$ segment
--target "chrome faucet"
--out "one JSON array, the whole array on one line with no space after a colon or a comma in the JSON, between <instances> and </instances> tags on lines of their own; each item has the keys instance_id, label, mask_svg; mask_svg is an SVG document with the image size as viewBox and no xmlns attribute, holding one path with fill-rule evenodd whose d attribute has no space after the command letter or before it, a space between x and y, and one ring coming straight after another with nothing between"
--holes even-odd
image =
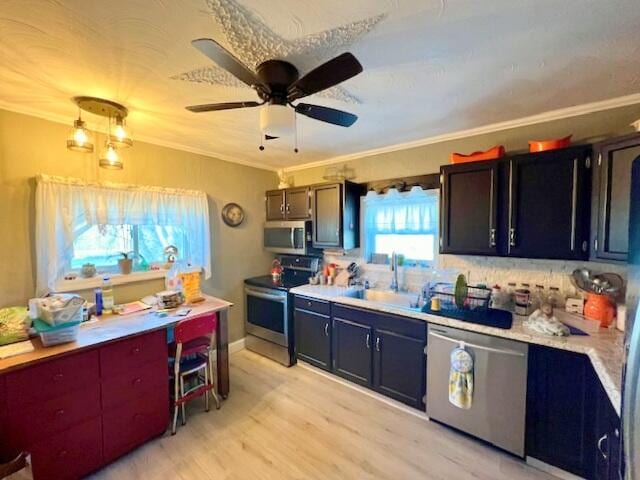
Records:
<instances>
[{"instance_id":1,"label":"chrome faucet","mask_svg":"<svg viewBox=\"0 0 640 480\"><path fill-rule=\"evenodd\" d=\"M399 291L398 278L398 260L396 252L392 252L391 257L391 264L392 278L390 288L392 291L397 292Z\"/></svg>"}]
</instances>

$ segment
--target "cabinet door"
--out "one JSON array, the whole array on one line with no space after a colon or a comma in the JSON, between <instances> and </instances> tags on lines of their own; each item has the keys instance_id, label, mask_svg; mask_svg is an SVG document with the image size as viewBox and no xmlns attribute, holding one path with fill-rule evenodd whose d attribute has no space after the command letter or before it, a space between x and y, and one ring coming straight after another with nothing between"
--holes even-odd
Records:
<instances>
[{"instance_id":1,"label":"cabinet door","mask_svg":"<svg viewBox=\"0 0 640 480\"><path fill-rule=\"evenodd\" d=\"M286 197L285 208L286 218L290 220L303 220L310 217L310 199L309 195L310 191L309 187L301 187L299 188L288 189L286 192Z\"/></svg>"},{"instance_id":2,"label":"cabinet door","mask_svg":"<svg viewBox=\"0 0 640 480\"><path fill-rule=\"evenodd\" d=\"M588 214L590 186L589 166L590 162L585 149L577 150L575 148L515 157L509 161L509 214L508 255L517 257L561 259L586 259L588 252L588 231L589 221Z\"/></svg>"},{"instance_id":3,"label":"cabinet door","mask_svg":"<svg viewBox=\"0 0 640 480\"><path fill-rule=\"evenodd\" d=\"M329 316L301 309L295 309L295 346L297 357L325 370L330 370L331 334L331 321Z\"/></svg>"},{"instance_id":4,"label":"cabinet door","mask_svg":"<svg viewBox=\"0 0 640 480\"><path fill-rule=\"evenodd\" d=\"M266 220L268 221L281 220L285 218L285 190L277 190L275 191L266 191Z\"/></svg>"},{"instance_id":5,"label":"cabinet door","mask_svg":"<svg viewBox=\"0 0 640 480\"><path fill-rule=\"evenodd\" d=\"M598 380L588 358L584 355L532 345L529 349L529 357L526 428L526 455L585 478L593 478L595 473L596 444L594 414L596 406L596 389Z\"/></svg>"},{"instance_id":6,"label":"cabinet door","mask_svg":"<svg viewBox=\"0 0 640 480\"><path fill-rule=\"evenodd\" d=\"M596 480L620 480L623 478L620 472L621 468L621 450L620 419L601 383L598 381L597 390L596 427L595 438L596 443L595 476Z\"/></svg>"},{"instance_id":7,"label":"cabinet door","mask_svg":"<svg viewBox=\"0 0 640 480\"><path fill-rule=\"evenodd\" d=\"M425 393L425 357L424 352L425 342L417 339L386 330L376 330L374 344L374 387L381 393L416 408L424 408L423 397Z\"/></svg>"},{"instance_id":8,"label":"cabinet door","mask_svg":"<svg viewBox=\"0 0 640 480\"><path fill-rule=\"evenodd\" d=\"M313 242L313 247L340 247L342 244L342 205L341 184L330 184L326 185L320 185L313 188L312 203L313 219L314 223Z\"/></svg>"},{"instance_id":9,"label":"cabinet door","mask_svg":"<svg viewBox=\"0 0 640 480\"><path fill-rule=\"evenodd\" d=\"M497 249L498 161L493 161L445 166L441 169L442 178L441 193L441 253L472 254L481 254L492 255L497 253Z\"/></svg>"},{"instance_id":10,"label":"cabinet door","mask_svg":"<svg viewBox=\"0 0 640 480\"><path fill-rule=\"evenodd\" d=\"M362 385L368 386L372 386L372 350L371 350L373 339L372 328L355 322L334 318L333 321L333 371L337 374L349 380Z\"/></svg>"},{"instance_id":11,"label":"cabinet door","mask_svg":"<svg viewBox=\"0 0 640 480\"><path fill-rule=\"evenodd\" d=\"M640 134L629 137L596 145L596 163L594 171L592 212L592 259L626 261L628 252L628 234L631 178L631 165L634 159L640 157Z\"/></svg>"}]
</instances>

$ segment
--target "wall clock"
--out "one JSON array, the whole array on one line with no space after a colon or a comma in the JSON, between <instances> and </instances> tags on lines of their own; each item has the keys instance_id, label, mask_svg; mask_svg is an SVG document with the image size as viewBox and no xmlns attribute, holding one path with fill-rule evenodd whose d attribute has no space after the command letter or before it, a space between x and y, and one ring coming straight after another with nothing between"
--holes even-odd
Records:
<instances>
[{"instance_id":1,"label":"wall clock","mask_svg":"<svg viewBox=\"0 0 640 480\"><path fill-rule=\"evenodd\" d=\"M244 218L244 211L242 207L235 203L227 203L223 208L221 214L222 218L226 225L233 227L237 227L243 222Z\"/></svg>"}]
</instances>

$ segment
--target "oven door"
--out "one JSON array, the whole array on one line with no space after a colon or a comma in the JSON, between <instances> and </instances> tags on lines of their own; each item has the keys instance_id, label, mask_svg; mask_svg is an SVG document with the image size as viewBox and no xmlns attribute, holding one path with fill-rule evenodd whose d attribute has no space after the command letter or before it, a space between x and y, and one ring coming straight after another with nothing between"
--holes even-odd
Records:
<instances>
[{"instance_id":1,"label":"oven door","mask_svg":"<svg viewBox=\"0 0 640 480\"><path fill-rule=\"evenodd\" d=\"M288 254L295 254L302 255L306 254L306 229L305 222L267 222L264 227L264 249L275 253Z\"/></svg>"},{"instance_id":2,"label":"oven door","mask_svg":"<svg viewBox=\"0 0 640 480\"><path fill-rule=\"evenodd\" d=\"M289 328L288 321L288 296L287 292L273 289L245 286L245 325L247 333L280 345L288 347Z\"/></svg>"}]
</instances>

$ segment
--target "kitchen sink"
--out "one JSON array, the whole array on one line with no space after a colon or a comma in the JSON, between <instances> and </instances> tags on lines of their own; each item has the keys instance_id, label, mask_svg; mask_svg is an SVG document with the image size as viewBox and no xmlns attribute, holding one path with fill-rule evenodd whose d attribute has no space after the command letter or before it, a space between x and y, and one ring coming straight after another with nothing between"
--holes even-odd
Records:
<instances>
[{"instance_id":1,"label":"kitchen sink","mask_svg":"<svg viewBox=\"0 0 640 480\"><path fill-rule=\"evenodd\" d=\"M346 293L345 296L389 305L399 307L410 309L418 309L414 306L418 299L418 293L405 293L395 292L391 290L384 290L367 289L363 290L351 290Z\"/></svg>"}]
</instances>

